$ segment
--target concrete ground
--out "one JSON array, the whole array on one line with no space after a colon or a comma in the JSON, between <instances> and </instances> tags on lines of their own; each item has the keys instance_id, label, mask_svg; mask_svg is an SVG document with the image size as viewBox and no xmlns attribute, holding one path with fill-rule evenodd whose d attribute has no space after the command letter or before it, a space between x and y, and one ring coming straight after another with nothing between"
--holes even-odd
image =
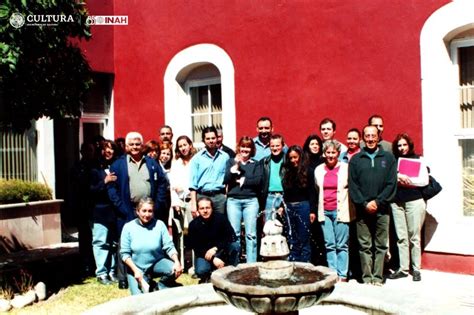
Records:
<instances>
[{"instance_id":1,"label":"concrete ground","mask_svg":"<svg viewBox=\"0 0 474 315\"><path fill-rule=\"evenodd\" d=\"M300 314L393 314L474 314L474 276L422 270L422 282L413 282L410 276L406 278L395 280L388 280L384 286L379 287L357 283L354 279L347 283L337 283L334 292L320 305L301 310ZM222 305L222 299L213 290L211 284L205 284L164 290L139 296L132 296L109 302L90 309L86 314L120 314L129 313L152 314L245 314L232 307ZM184 311L183 306L194 309Z\"/></svg>"},{"instance_id":2,"label":"concrete ground","mask_svg":"<svg viewBox=\"0 0 474 315\"><path fill-rule=\"evenodd\" d=\"M403 314L474 314L474 276L422 270L422 281L413 283L411 275L405 278L394 280L388 279L383 287L378 287L357 283L354 279L347 283L338 283L334 292L328 299L328 301L343 304L348 302L353 305L358 304L361 306L375 306L386 313Z\"/></svg>"}]
</instances>

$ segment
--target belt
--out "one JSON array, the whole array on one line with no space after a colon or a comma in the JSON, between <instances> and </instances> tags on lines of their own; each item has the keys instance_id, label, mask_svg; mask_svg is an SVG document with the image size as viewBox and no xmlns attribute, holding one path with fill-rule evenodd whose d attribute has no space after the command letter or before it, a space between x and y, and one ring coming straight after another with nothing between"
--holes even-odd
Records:
<instances>
[{"instance_id":1,"label":"belt","mask_svg":"<svg viewBox=\"0 0 474 315\"><path fill-rule=\"evenodd\" d=\"M204 191L198 190L197 193L205 196L212 197L220 194L224 194L225 193L225 189L220 189L218 190L208 191Z\"/></svg>"},{"instance_id":2,"label":"belt","mask_svg":"<svg viewBox=\"0 0 474 315\"><path fill-rule=\"evenodd\" d=\"M268 194L272 195L283 194L283 192L281 191L270 191L272 192L268 192Z\"/></svg>"}]
</instances>

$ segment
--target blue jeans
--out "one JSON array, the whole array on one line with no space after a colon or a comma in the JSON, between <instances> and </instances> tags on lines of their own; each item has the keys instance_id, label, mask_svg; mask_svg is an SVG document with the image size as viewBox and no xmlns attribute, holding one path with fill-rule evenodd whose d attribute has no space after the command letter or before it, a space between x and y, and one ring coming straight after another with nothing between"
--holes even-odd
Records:
<instances>
[{"instance_id":1,"label":"blue jeans","mask_svg":"<svg viewBox=\"0 0 474 315\"><path fill-rule=\"evenodd\" d=\"M167 258L163 258L158 261L151 267L147 271L143 272L143 277L145 281L149 284L151 280L155 277L161 277L158 283L158 287L160 290L168 288L167 282L168 283L175 280L175 277L173 269L173 261ZM134 277L133 272L131 275L129 269L127 276L130 291L132 295L135 295L143 293L140 288L137 281Z\"/></svg>"},{"instance_id":2,"label":"blue jeans","mask_svg":"<svg viewBox=\"0 0 474 315\"><path fill-rule=\"evenodd\" d=\"M343 278L347 278L348 266L348 251L349 231L349 227L348 223L340 222L337 221L337 210L329 211L325 210L324 213L325 217L325 221L320 223L323 230L328 267L336 271L339 277Z\"/></svg>"},{"instance_id":3,"label":"blue jeans","mask_svg":"<svg viewBox=\"0 0 474 315\"><path fill-rule=\"evenodd\" d=\"M203 257L196 257L195 262L195 272L198 277L202 279L208 279L212 271L216 269L212 262L208 261ZM237 265L239 261L238 257L239 253L237 247L236 249L235 243L231 243L228 248L227 253L227 258L223 259L226 266L231 265Z\"/></svg>"},{"instance_id":4,"label":"blue jeans","mask_svg":"<svg viewBox=\"0 0 474 315\"><path fill-rule=\"evenodd\" d=\"M308 201L287 203L287 217L290 225L289 236L290 253L289 260L291 261L310 262L311 257L310 234L310 206Z\"/></svg>"},{"instance_id":5,"label":"blue jeans","mask_svg":"<svg viewBox=\"0 0 474 315\"><path fill-rule=\"evenodd\" d=\"M266 222L272 219L272 210L276 210L280 205L283 199L283 195L279 193L269 193L267 196L266 200L265 209L264 208L265 214L265 219L264 221ZM275 207L275 209L272 208Z\"/></svg>"},{"instance_id":6,"label":"blue jeans","mask_svg":"<svg viewBox=\"0 0 474 315\"><path fill-rule=\"evenodd\" d=\"M229 221L235 232L236 240L234 243L240 254L241 250L241 242L240 238L241 234L241 221L244 220L246 247L246 263L257 262L257 219L259 207L258 201L256 197L249 199L239 199L231 197L227 199L227 216Z\"/></svg>"},{"instance_id":7,"label":"blue jeans","mask_svg":"<svg viewBox=\"0 0 474 315\"><path fill-rule=\"evenodd\" d=\"M108 274L115 274L115 269L116 263L115 256L116 252L114 246L114 237L113 232L115 223L111 222L92 222L92 246L96 267L96 276L105 276Z\"/></svg>"}]
</instances>

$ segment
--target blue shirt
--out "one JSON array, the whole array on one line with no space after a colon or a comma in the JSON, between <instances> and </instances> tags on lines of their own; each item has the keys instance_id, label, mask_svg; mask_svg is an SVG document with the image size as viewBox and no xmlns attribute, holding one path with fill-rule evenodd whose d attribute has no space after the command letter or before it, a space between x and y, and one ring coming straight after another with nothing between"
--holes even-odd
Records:
<instances>
[{"instance_id":1,"label":"blue shirt","mask_svg":"<svg viewBox=\"0 0 474 315\"><path fill-rule=\"evenodd\" d=\"M142 225L138 218L125 224L121 235L120 254L124 262L127 258L131 258L135 265L144 272L145 272L157 262L167 256L171 258L172 255L177 253L167 229L163 222L153 219L146 225Z\"/></svg>"},{"instance_id":2,"label":"blue shirt","mask_svg":"<svg viewBox=\"0 0 474 315\"><path fill-rule=\"evenodd\" d=\"M190 190L210 192L208 191L216 191L224 189L224 179L226 168L226 164L229 158L228 154L221 150L217 150L214 156L211 156L208 151L205 149L198 152L192 159L190 163L190 175L191 179L190 186Z\"/></svg>"},{"instance_id":3,"label":"blue shirt","mask_svg":"<svg viewBox=\"0 0 474 315\"><path fill-rule=\"evenodd\" d=\"M255 155L253 158L257 161L258 161L270 155L271 153L269 143L266 145L261 142L258 136L253 139L255 145L255 149L256 149Z\"/></svg>"}]
</instances>

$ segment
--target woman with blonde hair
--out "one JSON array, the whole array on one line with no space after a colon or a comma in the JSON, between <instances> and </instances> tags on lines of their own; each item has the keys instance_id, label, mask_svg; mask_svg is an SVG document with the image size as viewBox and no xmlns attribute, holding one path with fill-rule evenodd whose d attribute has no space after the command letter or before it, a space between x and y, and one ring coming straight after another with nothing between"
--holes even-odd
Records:
<instances>
[{"instance_id":1,"label":"woman with blonde hair","mask_svg":"<svg viewBox=\"0 0 474 315\"><path fill-rule=\"evenodd\" d=\"M340 162L339 158L341 151L341 144L335 140L328 140L323 143L323 150L325 163L320 165L316 168L314 173L316 186L319 190L318 203L318 220L320 223L323 231L325 243L328 267L337 272L340 280L346 282L347 280L349 258L349 223L354 217L354 210L349 202L348 187L348 164Z\"/></svg>"},{"instance_id":2,"label":"woman with blonde hair","mask_svg":"<svg viewBox=\"0 0 474 315\"><path fill-rule=\"evenodd\" d=\"M137 218L125 224L122 231L120 253L122 259L128 268L127 277L130 290L132 295L143 293L151 292L150 283L154 277L160 277L158 285L158 289L164 289L171 286L175 286L175 279L181 275L183 269L178 258L177 252L169 235L166 227L163 222L154 218L154 201L150 198L140 199L136 211Z\"/></svg>"}]
</instances>

